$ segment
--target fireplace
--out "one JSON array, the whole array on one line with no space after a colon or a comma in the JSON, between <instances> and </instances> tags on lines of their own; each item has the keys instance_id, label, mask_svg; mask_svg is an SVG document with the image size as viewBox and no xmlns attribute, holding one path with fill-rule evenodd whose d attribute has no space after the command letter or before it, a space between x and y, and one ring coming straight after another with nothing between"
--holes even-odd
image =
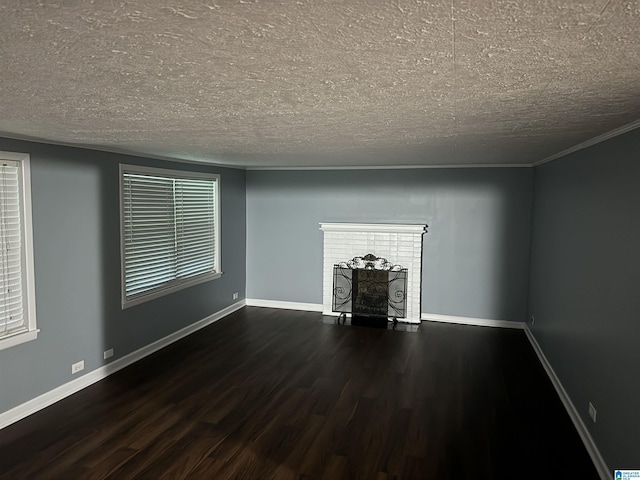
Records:
<instances>
[{"instance_id":1,"label":"fireplace","mask_svg":"<svg viewBox=\"0 0 640 480\"><path fill-rule=\"evenodd\" d=\"M420 323L422 272L422 238L427 225L392 224L320 223L320 229L324 232L323 253L323 315L339 315L350 311L334 309L334 266L358 258L364 259L363 254L370 254L402 269L406 269L405 276L406 286L403 290L404 315L387 311L387 318L395 318L410 323ZM396 275L392 269L391 273L374 273L365 278L363 286L359 272L357 280L358 288L356 292L361 291L359 298L356 294L356 304L363 307L367 305L376 306L376 289L384 279L386 275L391 276ZM353 277L342 278L346 282L342 286L345 292L353 290ZM394 283L390 283L387 297L398 298L399 294ZM353 307L353 298L346 302ZM344 271L338 274L350 275L352 273ZM379 306L381 316L383 307Z\"/></svg>"},{"instance_id":2,"label":"fireplace","mask_svg":"<svg viewBox=\"0 0 640 480\"><path fill-rule=\"evenodd\" d=\"M342 319L347 314L358 316L373 317L391 319L395 322L406 317L406 299L407 269L401 266L392 264L386 259L370 254L361 257L357 256L348 261L335 264L333 268L333 295L332 308L333 312L339 313Z\"/></svg>"}]
</instances>

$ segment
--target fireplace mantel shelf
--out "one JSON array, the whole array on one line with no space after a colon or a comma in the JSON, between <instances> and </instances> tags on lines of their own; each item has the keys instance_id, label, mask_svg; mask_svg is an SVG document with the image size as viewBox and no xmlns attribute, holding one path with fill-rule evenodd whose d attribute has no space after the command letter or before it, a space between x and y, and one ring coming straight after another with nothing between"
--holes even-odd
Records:
<instances>
[{"instance_id":1,"label":"fireplace mantel shelf","mask_svg":"<svg viewBox=\"0 0 640 480\"><path fill-rule=\"evenodd\" d=\"M427 226L426 224L370 224L348 223L320 223L320 230L327 232L371 232L398 233L421 234L426 232Z\"/></svg>"}]
</instances>

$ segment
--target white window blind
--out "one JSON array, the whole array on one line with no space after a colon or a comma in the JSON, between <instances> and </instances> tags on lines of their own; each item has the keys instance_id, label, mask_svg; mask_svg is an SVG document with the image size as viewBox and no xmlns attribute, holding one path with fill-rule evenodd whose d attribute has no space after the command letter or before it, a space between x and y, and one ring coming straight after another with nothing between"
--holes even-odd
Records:
<instances>
[{"instance_id":1,"label":"white window blind","mask_svg":"<svg viewBox=\"0 0 640 480\"><path fill-rule=\"evenodd\" d=\"M184 173L153 169L140 172L138 166L135 172L124 168L122 174L123 264L124 276L123 306L134 300L142 298L148 301L149 295L164 294L197 283L208 280L218 275L218 236L217 228L218 188L219 176L205 175L185 178Z\"/></svg>"},{"instance_id":2,"label":"white window blind","mask_svg":"<svg viewBox=\"0 0 640 480\"><path fill-rule=\"evenodd\" d=\"M0 242L1 246L0 259L0 337L11 335L28 329L25 319L23 301L22 272L22 238L20 194L20 167L18 163L0 161Z\"/></svg>"},{"instance_id":3,"label":"white window blind","mask_svg":"<svg viewBox=\"0 0 640 480\"><path fill-rule=\"evenodd\" d=\"M208 272L215 272L215 182L203 180L175 180L176 232L178 250L177 271L177 277L189 277Z\"/></svg>"}]
</instances>

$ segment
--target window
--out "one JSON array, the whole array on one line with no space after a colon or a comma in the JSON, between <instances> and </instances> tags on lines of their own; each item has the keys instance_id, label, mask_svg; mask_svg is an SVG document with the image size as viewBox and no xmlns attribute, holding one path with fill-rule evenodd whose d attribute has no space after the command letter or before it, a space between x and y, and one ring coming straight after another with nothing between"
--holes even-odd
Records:
<instances>
[{"instance_id":1,"label":"window","mask_svg":"<svg viewBox=\"0 0 640 480\"><path fill-rule=\"evenodd\" d=\"M122 307L126 308L190 286L220 277L219 220L219 176L215 175L159 169L127 165L121 165L121 232L122 254Z\"/></svg>"},{"instance_id":2,"label":"window","mask_svg":"<svg viewBox=\"0 0 640 480\"><path fill-rule=\"evenodd\" d=\"M26 154L0 152L0 331L0 350L35 339L38 333L36 326L33 265L33 252L31 212L30 157Z\"/></svg>"}]
</instances>

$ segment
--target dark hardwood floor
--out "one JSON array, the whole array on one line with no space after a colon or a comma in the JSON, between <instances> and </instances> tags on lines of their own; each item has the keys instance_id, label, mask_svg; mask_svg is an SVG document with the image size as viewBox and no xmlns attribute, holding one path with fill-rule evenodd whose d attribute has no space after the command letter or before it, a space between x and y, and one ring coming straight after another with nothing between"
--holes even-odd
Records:
<instances>
[{"instance_id":1,"label":"dark hardwood floor","mask_svg":"<svg viewBox=\"0 0 640 480\"><path fill-rule=\"evenodd\" d=\"M0 431L0 479L343 479L540 479L563 478L598 479L597 473L564 408L522 331L430 323L423 324L418 333L327 324L315 313L247 307L64 400Z\"/></svg>"}]
</instances>

